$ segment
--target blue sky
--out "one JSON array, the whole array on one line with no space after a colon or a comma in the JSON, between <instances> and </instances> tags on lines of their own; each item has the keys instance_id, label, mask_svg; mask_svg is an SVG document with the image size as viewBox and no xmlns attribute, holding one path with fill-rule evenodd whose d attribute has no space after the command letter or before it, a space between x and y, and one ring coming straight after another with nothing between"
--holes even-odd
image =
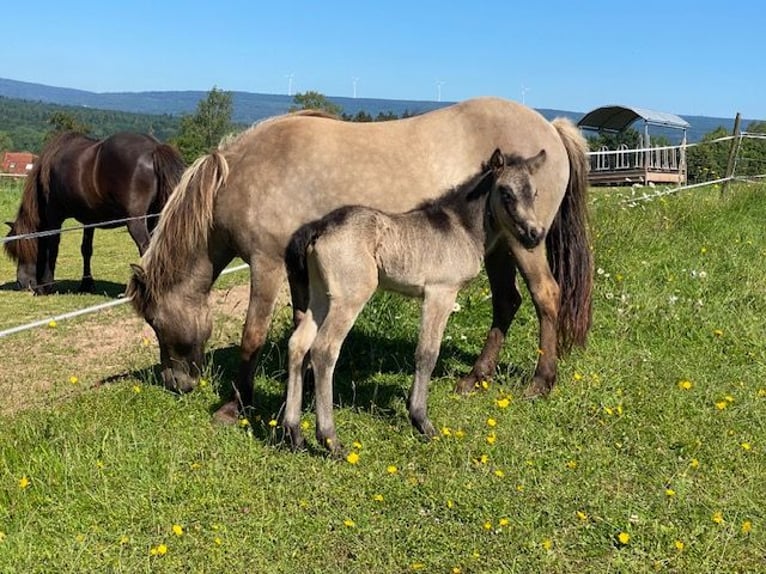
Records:
<instances>
[{"instance_id":1,"label":"blue sky","mask_svg":"<svg viewBox=\"0 0 766 574\"><path fill-rule=\"evenodd\" d=\"M0 77L100 92L162 90L209 90L213 88L283 94L313 90L329 95L421 100L456 101L479 95L495 95L522 101L533 107L585 112L604 104L624 104L686 115L733 117L738 110L747 119L766 119L766 3L760 0L729 2L678 0L605 1L421 0L292 2L139 0L127 2L38 0L17 16L28 18L28 25L3 26Z\"/></svg>"}]
</instances>

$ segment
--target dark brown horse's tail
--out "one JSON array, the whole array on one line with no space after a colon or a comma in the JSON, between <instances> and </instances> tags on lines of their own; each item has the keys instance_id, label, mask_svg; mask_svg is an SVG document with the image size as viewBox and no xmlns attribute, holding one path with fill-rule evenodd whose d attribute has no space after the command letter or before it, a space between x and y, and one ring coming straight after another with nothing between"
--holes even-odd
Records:
<instances>
[{"instance_id":1,"label":"dark brown horse's tail","mask_svg":"<svg viewBox=\"0 0 766 574\"><path fill-rule=\"evenodd\" d=\"M40 216L42 201L41 194L47 194L48 181L42 179L49 176L49 170L42 170L42 164L43 156L38 159L33 168L27 175L21 201L15 221L11 223L11 230L8 237L36 232L40 230L41 220ZM22 263L30 263L36 261L38 249L38 241L34 239L7 241L3 246L5 252L12 260Z\"/></svg>"},{"instance_id":2,"label":"dark brown horse's tail","mask_svg":"<svg viewBox=\"0 0 766 574\"><path fill-rule=\"evenodd\" d=\"M560 288L560 308L558 326L559 349L563 352L569 351L573 345L585 346L591 324L592 310L593 264L589 238L587 205L588 173L587 143L575 125L569 119L557 118L552 122L565 146L569 160L570 170L569 182L558 212L546 239L548 260L555 278Z\"/></svg>"},{"instance_id":3,"label":"dark brown horse's tail","mask_svg":"<svg viewBox=\"0 0 766 574\"><path fill-rule=\"evenodd\" d=\"M157 197L154 203L154 211L158 212L163 208L169 198L172 191L178 183L185 168L184 163L179 153L171 146L167 144L160 144L155 149L153 153L153 159L155 176L157 180Z\"/></svg>"}]
</instances>

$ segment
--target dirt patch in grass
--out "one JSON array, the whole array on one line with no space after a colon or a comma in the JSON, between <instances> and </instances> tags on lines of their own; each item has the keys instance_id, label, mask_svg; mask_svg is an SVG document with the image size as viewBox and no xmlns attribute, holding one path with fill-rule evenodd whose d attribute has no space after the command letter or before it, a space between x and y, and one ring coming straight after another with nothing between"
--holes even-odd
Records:
<instances>
[{"instance_id":1,"label":"dirt patch in grass","mask_svg":"<svg viewBox=\"0 0 766 574\"><path fill-rule=\"evenodd\" d=\"M81 392L153 367L160 360L156 338L151 328L126 305L66 322L54 328L45 327L0 339L0 415L10 415L30 408L43 406L64 399L71 398ZM247 309L249 297L249 284L212 291L210 300L215 324L226 323L231 325L231 337L238 337ZM283 289L277 305L284 306L288 303L287 290Z\"/></svg>"}]
</instances>

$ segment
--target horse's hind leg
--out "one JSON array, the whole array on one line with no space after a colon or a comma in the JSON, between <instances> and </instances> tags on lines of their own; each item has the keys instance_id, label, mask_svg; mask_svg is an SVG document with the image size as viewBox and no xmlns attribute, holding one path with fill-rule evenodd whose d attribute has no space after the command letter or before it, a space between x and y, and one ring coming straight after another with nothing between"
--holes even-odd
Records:
<instances>
[{"instance_id":1,"label":"horse's hind leg","mask_svg":"<svg viewBox=\"0 0 766 574\"><path fill-rule=\"evenodd\" d=\"M140 256L142 256L148 247L150 236L147 225L147 221L144 217L137 219L133 219L127 223L127 227L128 231L138 248Z\"/></svg>"},{"instance_id":2,"label":"horse's hind leg","mask_svg":"<svg viewBox=\"0 0 766 574\"><path fill-rule=\"evenodd\" d=\"M485 264L492 295L493 319L483 348L470 373L458 381L456 388L456 392L465 394L472 391L483 381L492 377L496 368L500 352L508 330L520 306L522 299L516 284L516 264L505 242L500 242L493 250L485 255Z\"/></svg>"},{"instance_id":3,"label":"horse's hind leg","mask_svg":"<svg viewBox=\"0 0 766 574\"><path fill-rule=\"evenodd\" d=\"M312 309L307 310L302 320L297 326L289 341L288 347L289 351L288 380L285 408L282 420L282 424L291 447L297 449L303 446L304 441L300 425L304 374L306 358L318 332L318 325L322 322L327 306L326 302L321 305L323 309L318 309L319 305L315 305ZM316 308L317 314L313 313Z\"/></svg>"},{"instance_id":4,"label":"horse's hind leg","mask_svg":"<svg viewBox=\"0 0 766 574\"><path fill-rule=\"evenodd\" d=\"M82 293L91 293L95 292L95 282L92 276L91 267L91 260L93 252L93 244L95 228L90 227L85 229L83 233L83 237L81 245L81 254L83 261L83 276L78 291Z\"/></svg>"},{"instance_id":5,"label":"horse's hind leg","mask_svg":"<svg viewBox=\"0 0 766 574\"><path fill-rule=\"evenodd\" d=\"M537 248L531 252L519 247L513 248L519 268L526 282L534 303L539 323L539 336L538 359L533 379L531 383L524 393L527 398L547 395L555 384L557 369L557 353L558 337L557 333L560 291L548 264L543 246Z\"/></svg>"},{"instance_id":6,"label":"horse's hind leg","mask_svg":"<svg viewBox=\"0 0 766 574\"><path fill-rule=\"evenodd\" d=\"M436 435L435 429L427 415L427 399L429 382L439 354L443 334L450 314L454 306L457 290L427 289L422 306L419 338L415 357L416 367L415 377L408 401L408 406L411 422L421 433L430 438Z\"/></svg>"}]
</instances>

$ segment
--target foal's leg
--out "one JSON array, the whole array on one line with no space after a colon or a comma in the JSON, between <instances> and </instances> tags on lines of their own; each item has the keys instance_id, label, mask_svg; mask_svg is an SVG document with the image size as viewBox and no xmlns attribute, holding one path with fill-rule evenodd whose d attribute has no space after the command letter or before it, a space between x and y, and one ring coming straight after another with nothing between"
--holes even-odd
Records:
<instances>
[{"instance_id":1,"label":"foal's leg","mask_svg":"<svg viewBox=\"0 0 766 574\"><path fill-rule=\"evenodd\" d=\"M234 396L213 415L218 422L228 424L236 422L239 413L253 404L253 378L256 365L266 339L277 297L284 280L284 269L281 261L263 257L256 257L250 262L251 274L250 300L242 336L240 352L241 357L237 381L234 385Z\"/></svg>"},{"instance_id":2,"label":"foal's leg","mask_svg":"<svg viewBox=\"0 0 766 574\"><path fill-rule=\"evenodd\" d=\"M310 308L305 314L290 338L288 346L289 352L288 382L285 408L282 421L290 445L294 450L303 447L304 441L300 426L300 421L302 401L304 366L305 358L317 335L318 325L322 322L322 317L317 317ZM326 308L326 303L322 306Z\"/></svg>"},{"instance_id":3,"label":"foal's leg","mask_svg":"<svg viewBox=\"0 0 766 574\"><path fill-rule=\"evenodd\" d=\"M499 241L497 246L490 252L485 255L485 264L492 295L493 319L483 348L470 373L458 381L456 388L456 392L465 394L472 391L483 381L492 377L496 368L500 351L504 342L508 329L520 306L522 299L516 284L516 264L507 244Z\"/></svg>"},{"instance_id":4,"label":"foal's leg","mask_svg":"<svg viewBox=\"0 0 766 574\"><path fill-rule=\"evenodd\" d=\"M514 246L513 251L534 303L540 327L539 337L538 360L532 382L525 392L527 399L547 395L555 384L557 370L558 316L560 304L560 289L552 274L546 258L544 246L540 246L531 252L520 246Z\"/></svg>"},{"instance_id":5,"label":"foal's leg","mask_svg":"<svg viewBox=\"0 0 766 574\"><path fill-rule=\"evenodd\" d=\"M93 252L93 243L95 228L86 228L83 233L83 237L81 245L81 253L83 260L83 276L78 291L81 292L93 293L95 290L95 283L92 276L91 269L91 260Z\"/></svg>"},{"instance_id":6,"label":"foal's leg","mask_svg":"<svg viewBox=\"0 0 766 574\"><path fill-rule=\"evenodd\" d=\"M333 416L333 379L335 366L343 343L362 309L375 291L377 278L374 278L369 285L361 282L355 284L353 293L346 293L342 296L337 296L333 293L327 315L319 328L310 352L315 381L315 394L317 422L316 427L316 437L318 442L334 454L342 451L342 445L337 437Z\"/></svg>"},{"instance_id":7,"label":"foal's leg","mask_svg":"<svg viewBox=\"0 0 766 574\"><path fill-rule=\"evenodd\" d=\"M427 415L427 399L429 382L437 360L444 331L450 314L454 306L457 293L457 289L427 288L425 294L422 307L419 338L415 358L416 368L414 381L408 401L408 405L411 422L422 434L429 438L435 436L436 432L434 427Z\"/></svg>"}]
</instances>

